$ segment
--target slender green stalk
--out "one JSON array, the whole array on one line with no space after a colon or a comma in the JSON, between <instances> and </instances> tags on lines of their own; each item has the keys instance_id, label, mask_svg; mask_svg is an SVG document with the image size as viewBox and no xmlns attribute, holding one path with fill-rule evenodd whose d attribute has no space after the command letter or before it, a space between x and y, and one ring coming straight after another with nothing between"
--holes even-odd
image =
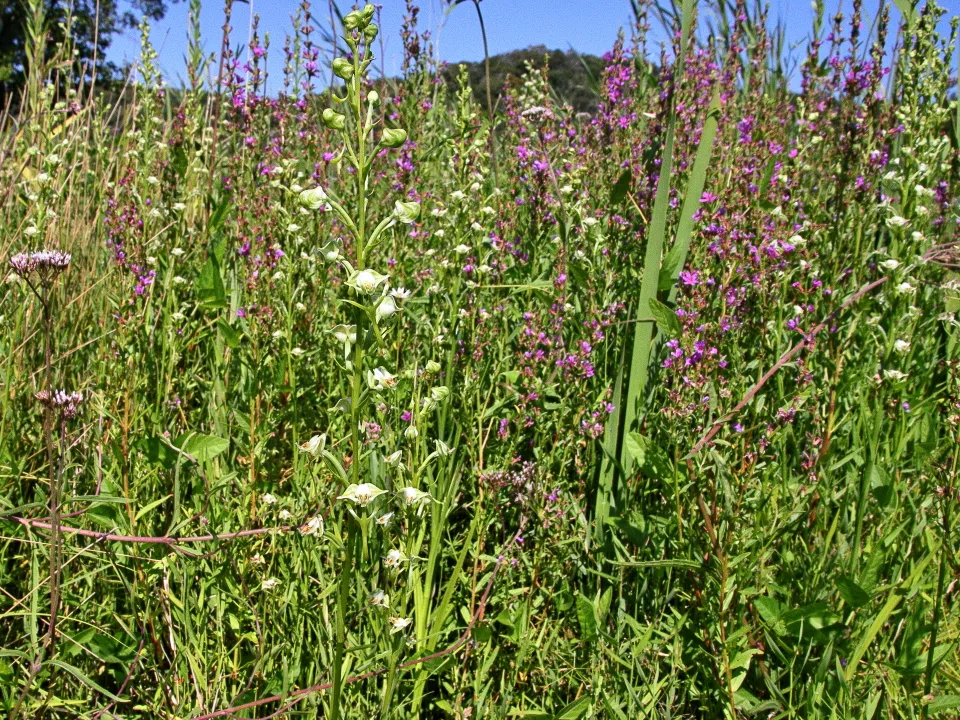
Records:
<instances>
[{"instance_id":1,"label":"slender green stalk","mask_svg":"<svg viewBox=\"0 0 960 720\"><path fill-rule=\"evenodd\" d=\"M932 623L924 677L924 695L929 696L932 691L935 672L934 664L938 638L942 616L942 606L946 583L947 567L952 546L950 506L957 496L957 490L949 481L957 477L957 467L960 460L960 446L955 444L950 470L947 474L948 484L944 487L940 498L941 510L941 527L943 538L940 550L940 557ZM930 707L925 703L921 709L920 720L926 720Z\"/></svg>"},{"instance_id":2,"label":"slender green stalk","mask_svg":"<svg viewBox=\"0 0 960 720\"><path fill-rule=\"evenodd\" d=\"M492 97L492 84L488 43L484 20L480 5L480 0L473 0L480 26L484 52L484 67L488 114L490 138L490 153L491 167L495 185L498 181L497 147L496 136L496 120Z\"/></svg>"}]
</instances>

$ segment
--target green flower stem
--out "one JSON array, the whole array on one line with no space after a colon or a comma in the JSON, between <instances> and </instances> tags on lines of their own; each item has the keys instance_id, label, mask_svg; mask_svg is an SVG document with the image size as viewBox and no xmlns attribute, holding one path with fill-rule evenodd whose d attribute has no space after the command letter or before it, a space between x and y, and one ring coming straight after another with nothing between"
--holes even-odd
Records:
<instances>
[{"instance_id":1,"label":"green flower stem","mask_svg":"<svg viewBox=\"0 0 960 720\"><path fill-rule=\"evenodd\" d=\"M331 205L340 216L348 218L346 223L353 233L356 243L356 271L365 269L367 203L365 198L369 165L366 155L366 137L370 130L369 122L363 123L360 41L355 41L348 35L348 41L353 52L354 73L348 86L348 100L357 126L356 149L352 147L348 133L344 133L348 154L356 162L357 214L355 224L341 205L332 200ZM335 636L331 719L339 720L343 686L343 665L346 646L346 616L355 567L356 523L347 518L348 530L339 579ZM362 449L360 431L363 377L364 341L368 317L366 311L360 308L353 308L358 342L353 346L351 409L351 481L356 484L360 483Z\"/></svg>"}]
</instances>

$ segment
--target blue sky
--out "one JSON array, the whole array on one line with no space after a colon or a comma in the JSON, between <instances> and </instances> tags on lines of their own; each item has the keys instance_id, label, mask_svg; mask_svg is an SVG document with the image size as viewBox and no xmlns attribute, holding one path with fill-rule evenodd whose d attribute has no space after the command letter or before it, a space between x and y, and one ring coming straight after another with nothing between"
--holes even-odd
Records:
<instances>
[{"instance_id":1,"label":"blue sky","mask_svg":"<svg viewBox=\"0 0 960 720\"><path fill-rule=\"evenodd\" d=\"M483 0L482 5L491 54L542 44L552 49L574 49L579 52L601 55L612 46L620 28L628 25L632 17L629 0ZM443 0L421 0L420 28L433 28L439 57L450 62L482 59L483 53L476 13L471 2L464 3L446 15ZM235 3L232 40L235 47L246 42L252 12L260 15L261 35L268 32L271 42L269 70L273 79L278 79L282 71L284 37L291 27L291 17L299 4L298 0L249 0L250 4ZM184 73L188 9L185 1L169 7L166 18L152 28L151 39L159 54L161 67L170 85L179 85ZM788 44L799 46L793 54L802 59L813 13L808 0L771 0L771 17L785 22ZM404 0L379 0L382 7L382 29L386 38L385 69L389 75L398 74L402 55L399 30L404 12ZM209 53L219 49L223 16L223 0L204 0L201 18L205 50ZM107 58L119 64L135 61L139 52L139 35L135 30L116 36ZM852 0L826 0L828 14L834 14L839 5L848 13ZM870 22L880 0L865 0L865 20ZM960 14L960 0L940 0L951 14ZM326 15L326 0L313 0L318 16ZM340 0L341 7L348 8L350 0Z\"/></svg>"}]
</instances>

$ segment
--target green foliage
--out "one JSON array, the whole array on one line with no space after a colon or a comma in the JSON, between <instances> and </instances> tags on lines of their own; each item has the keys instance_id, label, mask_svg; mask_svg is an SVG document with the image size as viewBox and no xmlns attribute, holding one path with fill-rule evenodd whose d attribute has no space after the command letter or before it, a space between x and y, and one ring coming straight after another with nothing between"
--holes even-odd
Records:
<instances>
[{"instance_id":1,"label":"green foliage","mask_svg":"<svg viewBox=\"0 0 960 720\"><path fill-rule=\"evenodd\" d=\"M34 65L21 95L31 121L0 120L0 231L6 255L57 247L73 255L62 275L13 262L0 293L0 704L5 717L204 718L220 717L539 718L950 718L960 706L957 518L960 412L957 102L950 93L955 41L935 34L939 10L903 4L909 23L894 43L891 13L829 21L822 5L813 36L834 35L802 63L800 92L787 91L782 43L758 6L634 3L639 34L616 44L606 62L538 50L493 59L498 113L490 123L481 66L434 75L412 6L403 30L405 77L375 81L381 33L372 7L339 15L317 45L318 7L298 11L281 95L265 99L265 38L251 25L250 68L206 88L203 78L220 65L206 57L192 0L185 89L164 88L145 24L140 70L122 99L89 93L61 73L62 49L48 50L39 13L27 38ZM645 25L657 16L669 41L656 67L647 60ZM337 44L338 75L319 58Z\"/></svg>"}]
</instances>

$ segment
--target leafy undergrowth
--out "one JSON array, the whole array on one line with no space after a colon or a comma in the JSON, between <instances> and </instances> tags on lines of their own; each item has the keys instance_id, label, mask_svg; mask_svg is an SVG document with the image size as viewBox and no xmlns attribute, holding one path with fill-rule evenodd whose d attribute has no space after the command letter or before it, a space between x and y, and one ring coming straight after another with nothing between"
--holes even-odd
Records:
<instances>
[{"instance_id":1,"label":"leafy undergrowth","mask_svg":"<svg viewBox=\"0 0 960 720\"><path fill-rule=\"evenodd\" d=\"M648 63L648 4L636 3L637 25L606 56L594 114L576 113L552 91L542 66L507 85L492 123L472 94L468 75L437 68L412 11L403 29L404 77L373 80L379 40L372 8L339 18L340 54L331 68L308 15L296 16L282 93L265 93L264 46L255 31L248 54L205 60L194 21L184 90L165 89L146 39L137 76L116 97L90 90L66 47L29 70L18 111L0 124L0 238L10 274L0 293L0 701L6 716L107 718L320 717L443 718L913 718L960 713L957 514L960 401L957 180L960 116L951 83L955 39L936 35L937 7L819 22L793 82L784 73L785 51L760 12L722 8L709 27L687 0L665 18L673 44ZM221 70L215 93L198 80Z\"/></svg>"}]
</instances>

